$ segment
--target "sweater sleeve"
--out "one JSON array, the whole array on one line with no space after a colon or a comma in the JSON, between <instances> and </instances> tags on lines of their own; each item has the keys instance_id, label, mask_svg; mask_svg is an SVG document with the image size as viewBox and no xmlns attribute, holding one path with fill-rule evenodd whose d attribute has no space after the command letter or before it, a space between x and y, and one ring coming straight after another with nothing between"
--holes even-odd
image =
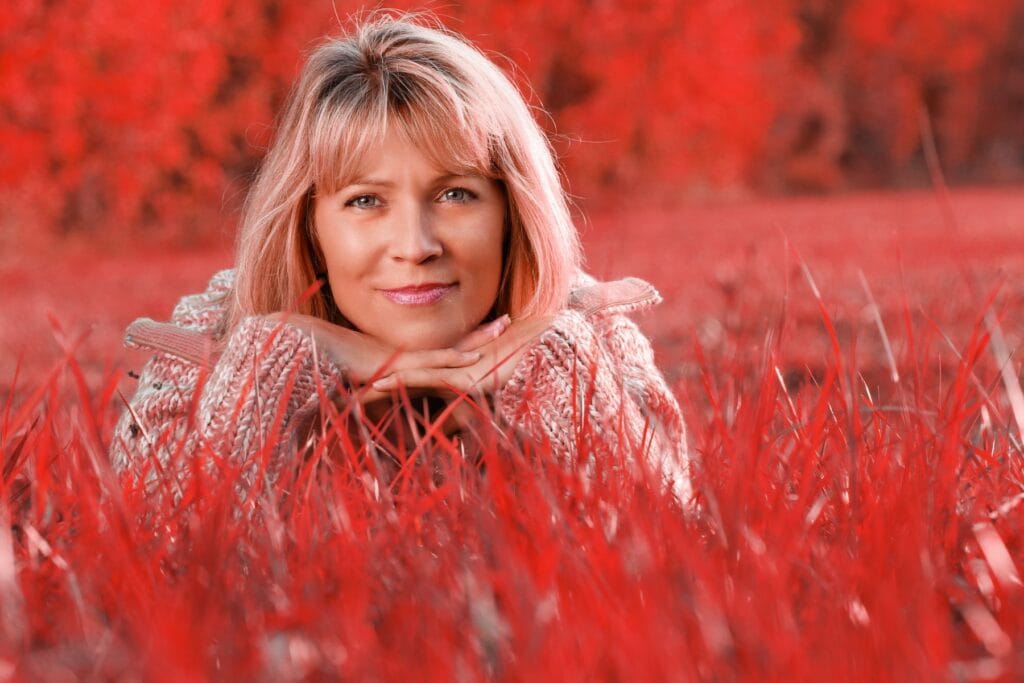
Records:
<instances>
[{"instance_id":1,"label":"sweater sleeve","mask_svg":"<svg viewBox=\"0 0 1024 683\"><path fill-rule=\"evenodd\" d=\"M336 394L342 371L316 348L311 337L290 324L254 316L243 319L229 335L220 354L208 365L168 350L158 351L142 369L137 390L115 428L111 445L111 461L115 470L152 484L172 473L180 480L193 465L191 461L199 455L204 467L216 467L217 461L242 468L244 478L251 482L262 465L270 478L275 477L286 460L295 453L318 411L321 398ZM203 333L206 321L197 318L194 307L177 308L172 321L185 332Z\"/></svg>"},{"instance_id":2,"label":"sweater sleeve","mask_svg":"<svg viewBox=\"0 0 1024 683\"><path fill-rule=\"evenodd\" d=\"M523 355L497 401L504 420L519 429L530 440L550 443L553 451L569 465L594 471L596 458L620 458L636 474L641 459L684 505L691 497L685 427L678 405L656 364L649 341L629 318L618 313L592 315L571 309L560 313L546 332Z\"/></svg>"}]
</instances>

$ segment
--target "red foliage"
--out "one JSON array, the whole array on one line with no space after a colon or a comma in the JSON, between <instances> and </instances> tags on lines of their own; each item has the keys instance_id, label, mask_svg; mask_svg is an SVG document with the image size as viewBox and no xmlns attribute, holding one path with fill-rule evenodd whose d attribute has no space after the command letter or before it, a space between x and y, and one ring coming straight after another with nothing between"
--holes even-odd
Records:
<instances>
[{"instance_id":1,"label":"red foliage","mask_svg":"<svg viewBox=\"0 0 1024 683\"><path fill-rule=\"evenodd\" d=\"M998 371L1006 359L985 304L951 330L912 321L880 329L893 343L899 379L879 380L878 365L861 366L854 338L828 312L836 302L812 296L813 285L794 294L794 310L819 309L822 375L793 382L787 312L762 346L736 335L714 350L694 349L701 375L687 391L694 452L699 454L695 510L688 511L644 482L634 485L602 460L592 476L555 466L542 446L527 454L495 443L484 450L485 473L461 458L444 439L404 462L400 475L384 479L369 451L329 438L293 473L270 488L239 483L238 472L204 452L220 473L194 466L183 483L157 479L163 498L117 482L104 458L119 374L90 392L72 355L24 401L4 406L0 419L4 522L0 527L0 652L9 670L25 679L142 677L147 680L483 679L606 680L914 680L1018 678L1023 671L1024 595L1019 573L1024 541L1024 474L1010 386ZM239 484L248 494L237 516ZM183 502L168 505L176 485ZM902 312L885 304L885 319Z\"/></svg>"},{"instance_id":2,"label":"red foliage","mask_svg":"<svg viewBox=\"0 0 1024 683\"><path fill-rule=\"evenodd\" d=\"M850 102L854 130L861 129L875 137L878 157L884 168L901 169L918 149L920 140L919 111L924 109L935 121L938 137L943 147L943 160L953 169L961 168L978 150L992 131L986 131L984 121L986 88L999 87L990 79L992 70L1002 71L998 62L1002 50L1014 39L1014 21L1021 22L1020 5L1012 0L999 0L982 5L964 0L922 1L862 0L849 8L844 18L849 34L847 65L850 83L859 95ZM1012 75L1012 70L996 76L1000 80Z\"/></svg>"},{"instance_id":3,"label":"red foliage","mask_svg":"<svg viewBox=\"0 0 1024 683\"><path fill-rule=\"evenodd\" d=\"M918 148L921 110L933 118L942 157L955 178L1020 179L1024 141L1018 117L1024 98L1024 12L1016 1L847 0L843 2L730 0L606 2L524 0L516 3L472 2L439 9L441 19L487 49L506 54L527 88L531 82L552 116L543 123L553 131L575 191L600 202L613 190L643 191L645 197L739 193L749 190L830 189L924 177ZM22 239L81 230L105 240L131 232L161 232L187 242L202 237L236 208L267 141L276 111L305 51L360 3L178 1L114 2L20 0L3 13L0 106L0 195L7 206L1 233Z\"/></svg>"},{"instance_id":4,"label":"red foliage","mask_svg":"<svg viewBox=\"0 0 1024 683\"><path fill-rule=\"evenodd\" d=\"M422 466L409 466L391 488L377 479L372 461L340 448L349 459L329 461L321 452L291 479L258 494L265 513L241 519L228 514L237 501L229 468L221 480L197 470L184 491L194 506L160 506L138 489L112 480L105 457L122 370L99 372L63 355L51 376L32 376L0 412L0 666L16 679L271 680L456 678L669 680L1017 680L1024 671L1024 597L1020 580L1024 550L1024 472L1013 390L1019 359L1007 356L1024 335L1019 191L954 194L958 233L942 234L935 198L925 195L877 195L688 209L675 215L629 210L596 218L587 245L599 275L635 273L655 281L667 298L663 310L645 321L667 376L683 401L694 451L702 460L696 483L700 511L688 515L664 496L614 477L586 479L545 462L543 448L531 458L494 448L484 474L452 457L442 441ZM69 316L99 294L108 317L165 313L172 299L221 264L220 255L159 256L140 263L47 261L62 284L55 294ZM36 266L0 281L28 304L0 323L0 331L22 329L41 348L30 320L40 316ZM74 333L99 316L87 313L67 327ZM154 267L191 283L163 284ZM118 333L98 326L108 351ZM139 284L124 294L124 273Z\"/></svg>"}]
</instances>

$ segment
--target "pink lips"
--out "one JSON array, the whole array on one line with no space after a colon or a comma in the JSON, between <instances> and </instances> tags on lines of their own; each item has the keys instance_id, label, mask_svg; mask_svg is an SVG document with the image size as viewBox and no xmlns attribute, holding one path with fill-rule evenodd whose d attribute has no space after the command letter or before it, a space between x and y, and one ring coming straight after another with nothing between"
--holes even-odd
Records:
<instances>
[{"instance_id":1,"label":"pink lips","mask_svg":"<svg viewBox=\"0 0 1024 683\"><path fill-rule=\"evenodd\" d=\"M429 283L429 284L397 289L381 290L383 294L396 303L403 305L415 306L435 304L457 285L454 284Z\"/></svg>"}]
</instances>

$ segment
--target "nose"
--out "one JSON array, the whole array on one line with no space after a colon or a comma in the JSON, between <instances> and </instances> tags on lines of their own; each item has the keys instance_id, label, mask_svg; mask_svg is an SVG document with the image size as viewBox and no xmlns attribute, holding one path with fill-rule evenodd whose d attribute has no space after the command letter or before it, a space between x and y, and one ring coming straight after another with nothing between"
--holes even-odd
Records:
<instances>
[{"instance_id":1,"label":"nose","mask_svg":"<svg viewBox=\"0 0 1024 683\"><path fill-rule=\"evenodd\" d=\"M416 263L424 262L443 253L443 246L436 233L434 218L429 210L418 203L410 202L404 209L395 212L394 223L389 242L389 251L394 260Z\"/></svg>"}]
</instances>

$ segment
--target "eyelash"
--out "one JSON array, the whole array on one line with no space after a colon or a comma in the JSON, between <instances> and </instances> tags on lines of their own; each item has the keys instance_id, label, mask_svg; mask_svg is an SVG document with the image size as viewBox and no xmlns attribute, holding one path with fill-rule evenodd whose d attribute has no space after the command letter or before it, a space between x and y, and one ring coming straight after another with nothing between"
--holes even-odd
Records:
<instances>
[{"instance_id":1,"label":"eyelash","mask_svg":"<svg viewBox=\"0 0 1024 683\"><path fill-rule=\"evenodd\" d=\"M478 198L478 195L469 189L462 187L451 187L442 191L438 197L441 200L458 204L463 204ZM362 194L354 197L345 202L345 206L361 209L370 209L377 208L381 203L378 196L371 194ZM461 192L463 196L459 199L443 199L450 193L456 192ZM361 205L358 204L359 200L366 199L373 199L376 203L371 206Z\"/></svg>"},{"instance_id":2,"label":"eyelash","mask_svg":"<svg viewBox=\"0 0 1024 683\"><path fill-rule=\"evenodd\" d=\"M351 199L345 202L345 206L362 209L368 209L375 208L379 203L379 198L374 195L368 194L363 194L354 197ZM372 206L357 205L358 201L367 198L372 199L378 203Z\"/></svg>"},{"instance_id":3,"label":"eyelash","mask_svg":"<svg viewBox=\"0 0 1024 683\"><path fill-rule=\"evenodd\" d=\"M469 189L462 187L453 187L445 190L440 194L442 198L453 192L461 192L465 196L461 199L455 199L447 200L457 203L465 203L477 198L477 195Z\"/></svg>"}]
</instances>

